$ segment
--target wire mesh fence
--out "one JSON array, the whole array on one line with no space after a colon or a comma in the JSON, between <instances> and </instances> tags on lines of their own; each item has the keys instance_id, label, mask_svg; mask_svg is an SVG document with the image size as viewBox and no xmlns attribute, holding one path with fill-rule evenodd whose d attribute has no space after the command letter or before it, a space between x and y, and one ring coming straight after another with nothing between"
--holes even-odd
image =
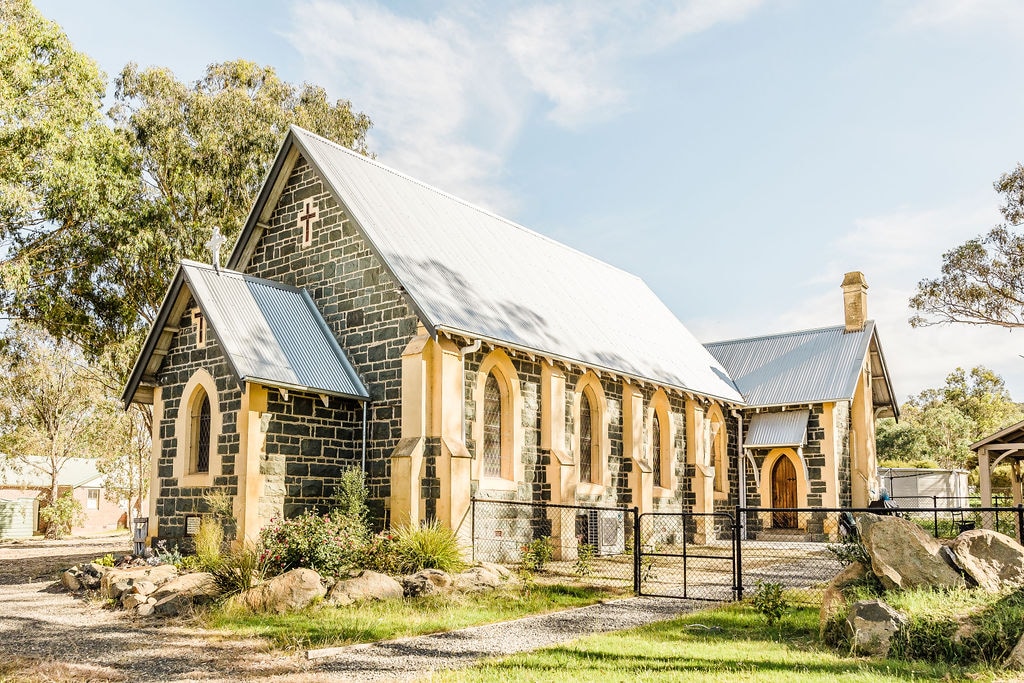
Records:
<instances>
[{"instance_id":1,"label":"wire mesh fence","mask_svg":"<svg viewBox=\"0 0 1024 683\"><path fill-rule=\"evenodd\" d=\"M1020 540L1024 525L1024 507L1002 507L768 508L735 508L727 513L664 512L639 514L635 508L592 507L475 499L472 504L473 558L514 567L529 566L540 579L633 590L636 594L709 600L739 599L756 590L759 582L781 583L793 603L816 604L828 582L852 560L865 558L858 539L857 518L865 513L899 516L919 526L925 533L940 539L951 539L970 529L990 528Z\"/></svg>"},{"instance_id":2,"label":"wire mesh fence","mask_svg":"<svg viewBox=\"0 0 1024 683\"><path fill-rule=\"evenodd\" d=\"M700 600L730 600L736 596L737 586L736 566L734 560L737 536L733 515L725 513L704 513L679 512L675 513L646 513L639 516L638 585L640 595L684 598Z\"/></svg>"},{"instance_id":3,"label":"wire mesh fence","mask_svg":"<svg viewBox=\"0 0 1024 683\"><path fill-rule=\"evenodd\" d=\"M636 513L634 509L567 505L474 499L472 505L473 560L499 563L511 567L530 567L538 579L565 580L580 584L635 590L636 571L635 540Z\"/></svg>"},{"instance_id":4,"label":"wire mesh fence","mask_svg":"<svg viewBox=\"0 0 1024 683\"><path fill-rule=\"evenodd\" d=\"M1019 540L1024 508L897 508L836 509L738 509L736 513L741 527L737 549L737 571L742 593L750 593L762 581L782 584L793 602L813 604L818 601L827 583L849 562L863 557L863 549L858 540L856 521L861 514L868 513L899 516L910 521L935 538L951 539L968 530L979 528L993 529Z\"/></svg>"}]
</instances>

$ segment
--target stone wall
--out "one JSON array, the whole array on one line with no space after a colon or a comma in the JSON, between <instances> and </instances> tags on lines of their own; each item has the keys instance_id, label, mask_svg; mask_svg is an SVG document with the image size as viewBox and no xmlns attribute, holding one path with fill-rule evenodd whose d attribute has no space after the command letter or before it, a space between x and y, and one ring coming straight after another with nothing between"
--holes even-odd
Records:
<instances>
[{"instance_id":1,"label":"stone wall","mask_svg":"<svg viewBox=\"0 0 1024 683\"><path fill-rule=\"evenodd\" d=\"M158 539L172 543L185 541L185 515L208 512L205 496L218 492L231 496L237 495L236 459L239 447L239 435L237 431L237 417L241 402L241 391L234 376L226 362L213 330L208 327L206 343L201 347L197 345L196 326L191 317L195 302L191 302L178 324L180 330L175 337L156 378L161 390L163 409L158 428L161 443L156 472L152 474L157 480L158 497L156 504ZM216 449L221 455L221 471L211 471L214 486L205 488L180 486L174 474L175 461L179 456L179 441L176 426L185 386L198 369L204 369L214 378L217 390L216 398L221 416L221 430L211 442L211 451ZM186 458L187 454L182 452L179 457Z\"/></svg>"},{"instance_id":2,"label":"stone wall","mask_svg":"<svg viewBox=\"0 0 1024 683\"><path fill-rule=\"evenodd\" d=\"M244 272L307 289L317 306L371 395L368 430L367 473L371 514L378 526L385 524L385 501L390 494L390 456L401 435L401 353L416 332L418 320L402 291L366 243L310 165L300 158L293 171ZM361 440L349 438L357 422L361 431L361 413L355 414L356 406L347 405L340 409L339 435L323 422L313 429L326 436L319 457L313 455L309 471L324 472L330 480L338 466L358 460ZM300 509L303 499L320 500L324 495L294 496L304 485L309 493L316 493L312 474L297 460L287 482L288 512ZM313 199L319 212L313 226L311 246L303 248L297 218L305 200ZM280 413L281 419L296 428L287 411Z\"/></svg>"}]
</instances>

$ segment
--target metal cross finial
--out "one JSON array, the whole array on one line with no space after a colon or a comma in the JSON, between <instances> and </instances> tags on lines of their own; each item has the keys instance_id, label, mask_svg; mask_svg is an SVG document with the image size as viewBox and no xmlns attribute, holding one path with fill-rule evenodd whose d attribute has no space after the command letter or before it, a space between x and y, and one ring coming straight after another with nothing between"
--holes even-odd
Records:
<instances>
[{"instance_id":1,"label":"metal cross finial","mask_svg":"<svg viewBox=\"0 0 1024 683\"><path fill-rule=\"evenodd\" d=\"M219 273L219 253L220 249L227 240L220 232L219 227L214 227L210 240L205 244L206 248L210 250L212 257L212 262L217 272Z\"/></svg>"}]
</instances>

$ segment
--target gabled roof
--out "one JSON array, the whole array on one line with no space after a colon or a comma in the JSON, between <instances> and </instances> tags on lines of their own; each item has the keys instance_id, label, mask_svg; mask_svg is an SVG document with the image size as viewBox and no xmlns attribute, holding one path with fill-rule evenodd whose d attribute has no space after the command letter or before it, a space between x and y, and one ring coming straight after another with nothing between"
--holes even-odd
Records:
<instances>
[{"instance_id":1,"label":"gabled roof","mask_svg":"<svg viewBox=\"0 0 1024 683\"><path fill-rule=\"evenodd\" d=\"M890 380L873 321L868 321L862 331L846 333L844 325L711 343L705 346L724 366L751 407L787 406L853 399L859 373L870 353L874 406L889 408L893 415L898 415Z\"/></svg>"},{"instance_id":2,"label":"gabled roof","mask_svg":"<svg viewBox=\"0 0 1024 683\"><path fill-rule=\"evenodd\" d=\"M156 374L163 356L156 352L162 340L165 354L172 336L164 333L169 323L175 326L182 313L190 292L214 333L239 384L250 381L269 386L366 400L369 395L308 294L298 288L232 271L190 261L182 261L167 296L122 397L126 403L131 401L144 374Z\"/></svg>"},{"instance_id":3,"label":"gabled roof","mask_svg":"<svg viewBox=\"0 0 1024 683\"><path fill-rule=\"evenodd\" d=\"M793 411L757 413L751 417L748 429L743 439L743 447L748 448L770 448L792 446L803 446L806 441L806 431L810 410L797 410Z\"/></svg>"},{"instance_id":4,"label":"gabled roof","mask_svg":"<svg viewBox=\"0 0 1024 683\"><path fill-rule=\"evenodd\" d=\"M422 323L434 334L439 331L489 341L557 359L737 403L743 399L721 364L707 351L640 278L431 187L302 129L292 127L227 265L243 271L283 185L282 179L299 153L316 168L353 223L406 294Z\"/></svg>"},{"instance_id":5,"label":"gabled roof","mask_svg":"<svg viewBox=\"0 0 1024 683\"><path fill-rule=\"evenodd\" d=\"M1001 446L1007 444L1019 444L1024 443L1024 420L1023 421L1010 425L991 434L970 445L971 450L976 451L985 446Z\"/></svg>"}]
</instances>

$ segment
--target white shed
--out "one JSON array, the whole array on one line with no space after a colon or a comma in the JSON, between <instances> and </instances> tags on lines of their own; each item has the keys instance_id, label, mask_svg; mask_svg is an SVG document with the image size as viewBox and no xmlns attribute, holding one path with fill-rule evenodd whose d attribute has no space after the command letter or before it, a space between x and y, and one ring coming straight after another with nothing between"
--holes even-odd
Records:
<instances>
[{"instance_id":1,"label":"white shed","mask_svg":"<svg viewBox=\"0 0 1024 683\"><path fill-rule=\"evenodd\" d=\"M968 471L958 469L898 468L886 468L880 467L877 472L880 483L898 504L905 507L961 507L968 505Z\"/></svg>"},{"instance_id":2,"label":"white shed","mask_svg":"<svg viewBox=\"0 0 1024 683\"><path fill-rule=\"evenodd\" d=\"M34 498L19 498L17 499L0 499L0 540L23 538L28 538L33 536L38 509L38 500Z\"/></svg>"}]
</instances>

